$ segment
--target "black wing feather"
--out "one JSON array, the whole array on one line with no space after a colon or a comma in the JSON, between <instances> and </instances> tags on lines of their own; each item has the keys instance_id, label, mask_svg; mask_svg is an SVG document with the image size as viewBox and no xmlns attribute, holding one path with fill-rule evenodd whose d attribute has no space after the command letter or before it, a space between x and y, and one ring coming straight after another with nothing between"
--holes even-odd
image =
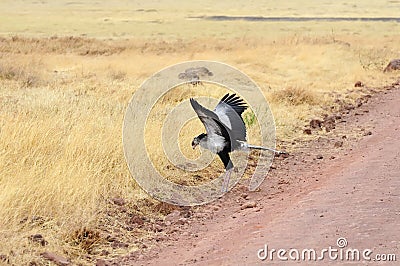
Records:
<instances>
[{"instance_id":1,"label":"black wing feather","mask_svg":"<svg viewBox=\"0 0 400 266\"><path fill-rule=\"evenodd\" d=\"M221 98L220 102L224 102L229 95L229 93L225 95L224 95L222 99Z\"/></svg>"},{"instance_id":2,"label":"black wing feather","mask_svg":"<svg viewBox=\"0 0 400 266\"><path fill-rule=\"evenodd\" d=\"M219 152L218 154L220 158L223 163L226 170L231 170L229 169L233 168L233 164L231 160L228 152L223 150L224 151Z\"/></svg>"},{"instance_id":3,"label":"black wing feather","mask_svg":"<svg viewBox=\"0 0 400 266\"><path fill-rule=\"evenodd\" d=\"M247 106L243 100L235 94L231 94L227 93L229 94L224 95L220 102L223 102L227 104L239 114L239 117L247 108Z\"/></svg>"}]
</instances>

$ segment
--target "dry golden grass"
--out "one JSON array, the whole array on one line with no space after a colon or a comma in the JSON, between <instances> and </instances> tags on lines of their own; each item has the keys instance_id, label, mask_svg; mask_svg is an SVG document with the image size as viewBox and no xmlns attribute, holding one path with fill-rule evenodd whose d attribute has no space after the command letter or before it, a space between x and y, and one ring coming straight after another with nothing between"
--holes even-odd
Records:
<instances>
[{"instance_id":1,"label":"dry golden grass","mask_svg":"<svg viewBox=\"0 0 400 266\"><path fill-rule=\"evenodd\" d=\"M365 91L361 88L354 88L354 83L359 80L371 87L389 83L396 78L396 73L381 73L384 67L390 59L398 57L399 23L343 23L271 23L188 21L185 16L199 13L221 15L215 10L204 10L192 3L182 7L185 11L174 20L175 11L155 5L158 12L150 12L151 5L143 4L123 13L124 5L133 1L117 1L115 5L111 4L107 13L102 5L87 17L89 5L66 7L64 1L55 1L46 5L27 3L25 16L18 16L24 9L12 9L16 2L6 0L0 4L2 29L0 41L0 211L0 255L5 255L13 265L25 265L33 261L45 265L39 254L48 250L70 257L74 263L90 264L98 257L110 258L140 248L141 242L151 237L153 230L130 228L129 220L136 214L147 218L151 221L161 218L175 207L154 201L138 187L130 175L124 159L121 138L124 112L131 96L144 80L157 71L167 66L187 60L206 59L225 62L242 70L257 82L268 100L275 118L278 140L290 141L304 137L302 130L309 118L327 113L338 98L351 103ZM165 113L175 105L193 95L201 96L191 85L170 92L153 110L154 119L148 125L147 142L158 167L176 182L191 184L206 181L217 171L221 171L221 163L217 160L197 178L168 166L167 160L161 156L162 151L158 149L160 125ZM190 149L191 138L204 130L199 121L195 120L183 127L178 141L185 155L191 158L199 155ZM237 4L227 9L228 4L222 1L216 4L230 15L254 14L265 15L266 4L259 3L253 7ZM304 15L315 2L311 1L306 5L291 6L280 2L277 9L270 10L270 15L292 15L296 10ZM393 7L371 0L364 2L372 14L391 16ZM347 9L347 15L357 14L353 1L341 1L329 11L334 15ZM52 15L45 20L34 20L35 14L40 17L56 11L63 15L76 14L66 18L65 25L71 26L60 29L60 20ZM204 86L201 93L218 98L225 93L224 89ZM29 235L41 233L49 244L45 246L29 241ZM94 37L131 36L132 32L141 38L109 39L77 37L83 33ZM109 237L117 237L120 241L131 244L128 248L112 246ZM113 204L111 198L121 197L128 203L122 207ZM251 139L257 142L257 126L248 129ZM246 113L245 121L253 121L251 113ZM59 29L61 36L73 34L74 37L55 37ZM132 24L122 21L128 17L134 17ZM158 23L149 21L161 19Z\"/></svg>"},{"instance_id":2,"label":"dry golden grass","mask_svg":"<svg viewBox=\"0 0 400 266\"><path fill-rule=\"evenodd\" d=\"M156 218L160 209L135 184L128 171L123 156L121 138L121 127L125 108L132 94L145 77L165 66L184 60L200 58L216 59L237 66L257 81L270 103L276 120L278 139L289 140L300 136L304 123L312 116L324 113L324 107L334 104L333 92L340 96L353 87L354 81L361 80L367 84L376 85L385 83L395 76L381 74L383 58L390 58L396 55L388 48L354 47L337 43L331 43L322 37L315 40L301 40L294 43L285 39L270 44L266 41L244 40L234 42L217 40L202 40L208 44L207 50L199 43L191 41L189 45L181 41L166 43L162 42L149 44L124 41L111 43L111 47L127 47L122 50L105 54L92 53L82 54L79 49L68 53L61 53L63 42L59 42L60 49L53 53L43 46L38 50L32 48L28 54L10 51L3 52L0 63L1 88L0 153L0 185L1 189L0 212L3 243L0 250L9 257L12 263L24 264L36 259L40 251L51 250L72 257L75 262L90 261L90 256L100 256L100 250L105 249L112 253L108 257L137 248L135 244L129 249L112 249L101 229L107 228L112 232L120 226L117 217L108 216L110 198L121 197L128 200L138 212ZM177 103L197 93L195 89L189 86L165 96L158 108L171 108ZM200 181L185 172L169 170L172 180L189 184ZM27 237L36 233L42 233L50 244L44 247L30 243ZM199 133L204 130L198 121L194 121L185 131ZM215 161L211 168L202 173L206 181L209 174L220 167L220 161ZM147 231L135 231L130 238L137 239L149 237ZM193 138L192 134L181 134L182 147ZM37 41L20 38L18 44L23 43L24 49ZM85 41L89 47L102 46L100 41ZM219 98L224 92L213 88L211 95ZM153 143L148 140L150 149L157 146L157 138L152 138ZM166 170L167 161L155 160L160 162L159 168ZM360 51L364 53L363 62L368 62L368 68L360 62ZM158 116L153 125L155 129L163 116ZM63 39L65 46L70 47L70 39ZM203 95L209 95L210 89L204 88ZM89 258L84 258L84 254L90 254ZM10 38L2 42L12 42ZM375 56L381 54L378 61Z\"/></svg>"},{"instance_id":3,"label":"dry golden grass","mask_svg":"<svg viewBox=\"0 0 400 266\"><path fill-rule=\"evenodd\" d=\"M100 255L101 250L107 250L113 256L139 247L135 243L127 249L111 247L104 232L120 231L122 218L117 215L108 214L113 207L109 203L109 198L120 197L130 202L133 211L149 217L159 217L161 208L139 189L129 174L122 152L121 132L124 110L132 94L145 78L161 68L171 64L190 59L212 59L230 63L247 73L257 81L269 101L276 120L278 140L288 140L300 137L303 125L310 117L324 113L325 107L334 104L333 92L340 96L353 87L354 81L361 80L366 84L377 85L389 82L394 76L380 73L385 60L395 56L394 48L364 47L331 42L324 38L297 40L279 39L275 43L259 40L245 40L225 41L212 39L186 43L182 41L150 43L123 40L110 42L110 53L81 53L81 49L96 49L103 46L100 40L85 40L80 49L62 53L62 46L71 47L69 38L59 41L59 49L53 52L44 46L29 49L29 43L34 47L37 41L19 37L18 44L2 53L0 64L1 89L0 152L0 218L2 238L7 240L1 244L0 253L7 255L14 264L26 264L33 260L40 261L38 254L46 249L72 257L75 263L88 261ZM156 108L172 108L175 104L197 93L193 88L173 92ZM160 168L170 173L172 180L189 184L200 181L181 171L166 170L166 162L160 161ZM181 146L190 142L193 132L199 133L204 130L197 120L185 130L191 134L181 134ZM150 237L150 232L137 230L123 234L126 241ZM40 232L50 244L44 247L30 242L27 237ZM214 170L220 169L220 161L215 161L211 167L202 174L206 181ZM224 91L213 90L212 96L219 98ZM156 137L153 144L149 140L149 147L156 147ZM112 47L125 47L116 52ZM23 49L28 49L28 53L16 52ZM163 116L158 116L154 128ZM2 42L13 42L9 37ZM209 90L205 89L203 93L208 95ZM358 96L357 92L348 101Z\"/></svg>"}]
</instances>

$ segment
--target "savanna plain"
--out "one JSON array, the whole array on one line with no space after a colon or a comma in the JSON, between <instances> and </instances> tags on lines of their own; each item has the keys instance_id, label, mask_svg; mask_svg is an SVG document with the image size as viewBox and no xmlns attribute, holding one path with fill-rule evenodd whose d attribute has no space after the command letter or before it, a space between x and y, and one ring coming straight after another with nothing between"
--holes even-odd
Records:
<instances>
[{"instance_id":1,"label":"savanna plain","mask_svg":"<svg viewBox=\"0 0 400 266\"><path fill-rule=\"evenodd\" d=\"M345 104L353 104L372 88L379 88L398 79L398 72L382 72L390 60L400 57L400 20L317 20L303 21L213 20L212 16L368 18L396 18L400 12L400 1L393 0L339 1L204 1L186 1L182 3L171 1L65 1L1 0L0 7L0 236L0 264L27 265L47 265L48 261L39 254L49 251L68 257L74 264L91 265L99 258L111 259L148 246L142 244L153 238L155 229L151 225L178 207L156 201L139 188L129 172L124 156L122 144L122 127L125 109L136 89L154 73L170 65L190 60L210 60L224 62L244 72L258 84L275 117L277 147L290 151L296 149L296 139L306 140L330 133L322 130L310 135L304 134L303 129L310 119L330 114ZM203 84L195 87L189 84L174 89L156 104L146 131L147 149L158 170L166 173L171 180L190 185L213 178L216 172L221 173L222 163L217 160L195 178L174 168L160 150L161 115L188 98L207 95L219 98L227 92L226 88ZM190 140L204 130L200 121L193 120L184 127L178 141L183 152L189 157L199 156L198 151L191 151ZM258 128L250 110L244 114L250 137L257 141ZM136 218L146 225L138 227ZM359 81L364 85L359 87L353 85Z\"/></svg>"}]
</instances>

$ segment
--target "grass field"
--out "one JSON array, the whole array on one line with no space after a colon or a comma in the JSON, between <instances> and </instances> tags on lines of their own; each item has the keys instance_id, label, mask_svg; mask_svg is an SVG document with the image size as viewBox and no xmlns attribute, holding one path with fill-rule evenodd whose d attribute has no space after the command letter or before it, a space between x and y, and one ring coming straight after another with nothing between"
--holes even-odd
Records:
<instances>
[{"instance_id":1,"label":"grass field","mask_svg":"<svg viewBox=\"0 0 400 266\"><path fill-rule=\"evenodd\" d=\"M354 88L354 82L361 81L369 87L386 85L398 77L398 73L382 73L383 69L390 59L399 58L400 22L270 22L212 21L188 18L192 16L212 15L372 17L396 17L400 10L400 1L339 1L322 3L318 1L301 1L235 2L187 1L178 5L171 1L155 1L145 2L122 0L103 3L96 1L21 1L2 0L0 4L0 236L3 240L0 244L0 263L24 265L34 262L40 265L47 263L39 255L44 251L52 251L72 259L74 263L91 264L97 258L111 258L141 248L141 243L152 237L153 231L150 227L132 228L130 221L133 216L146 217L148 223L160 219L174 207L154 201L141 191L130 175L124 159L121 139L124 111L132 95L144 80L157 71L172 64L188 60L203 59L221 61L242 70L258 83L269 102L276 121L278 145L285 145L299 138L313 138L324 132L309 136L303 135L303 128L310 118L329 113L337 107L338 100L350 103L365 93L365 88ZM28 238L34 234L41 234L48 243L44 246ZM173 101L161 103L167 105L178 103L185 94L171 95ZM114 246L109 240L111 236L130 246ZM113 203L115 198L123 198L126 202L123 208ZM171 173L171 180L182 180L182 176ZM188 136L183 135L180 143L187 143ZM162 169L168 162L160 160L159 164ZM204 130L198 122L196 133ZM221 96L223 90L212 92ZM285 146L290 150L296 146Z\"/></svg>"},{"instance_id":2,"label":"grass field","mask_svg":"<svg viewBox=\"0 0 400 266\"><path fill-rule=\"evenodd\" d=\"M388 35L397 34L400 26L396 23L384 23L377 28L376 23L337 23L333 24L317 23L271 23L219 22L201 21L189 18L204 15L254 16L277 17L283 16L296 17L302 16L321 17L397 17L399 12L399 0L379 1L375 0L359 1L355 0L349 1L340 0L334 2L313 0L303 1L252 1L248 2L240 1L233 2L225 1L186 1L177 5L175 1L170 0L160 1L133 1L129 0L105 1L84 0L76 1L59 0L55 1L3 0L0 4L1 16L0 20L2 34L22 34L32 36L65 35L85 36L106 38L115 37L140 38L145 37L190 39L196 37L259 37L274 39L279 36L289 36L295 33L306 33L311 35L325 33L334 30L336 34L357 35Z\"/></svg>"}]
</instances>

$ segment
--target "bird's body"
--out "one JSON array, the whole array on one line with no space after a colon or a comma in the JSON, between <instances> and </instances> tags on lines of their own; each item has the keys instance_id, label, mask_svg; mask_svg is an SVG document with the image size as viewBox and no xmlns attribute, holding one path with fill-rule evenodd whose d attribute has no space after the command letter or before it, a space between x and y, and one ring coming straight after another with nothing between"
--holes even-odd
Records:
<instances>
[{"instance_id":1,"label":"bird's body","mask_svg":"<svg viewBox=\"0 0 400 266\"><path fill-rule=\"evenodd\" d=\"M247 107L243 100L234 94L226 94L220 101L213 111L210 110L204 107L192 98L190 99L191 105L206 128L207 134L202 133L193 139L192 144L193 149L198 145L218 155L223 163L227 172L224 181L222 188L224 191L224 185L227 191L230 176L233 165L230 159L229 153L235 150L242 149L255 149L270 150L274 152L278 152L273 149L247 144L246 139L246 128L243 120L241 116Z\"/></svg>"},{"instance_id":2,"label":"bird's body","mask_svg":"<svg viewBox=\"0 0 400 266\"><path fill-rule=\"evenodd\" d=\"M193 108L205 126L207 134L202 133L193 140L192 144L193 148L198 145L216 154L218 154L224 164L226 170L230 170L234 166L230 160L229 153L241 147L243 145L238 141L246 141L246 130L244 122L240 115L248 108L243 101L243 100L234 94L230 95L226 94L220 101L214 110L212 111L200 105L196 100L192 99L190 100Z\"/></svg>"},{"instance_id":3,"label":"bird's body","mask_svg":"<svg viewBox=\"0 0 400 266\"><path fill-rule=\"evenodd\" d=\"M200 140L199 144L202 148L210 150L213 153L217 154L223 151L227 144L228 144L223 136L216 135L212 137L208 137L207 135L202 139Z\"/></svg>"}]
</instances>

